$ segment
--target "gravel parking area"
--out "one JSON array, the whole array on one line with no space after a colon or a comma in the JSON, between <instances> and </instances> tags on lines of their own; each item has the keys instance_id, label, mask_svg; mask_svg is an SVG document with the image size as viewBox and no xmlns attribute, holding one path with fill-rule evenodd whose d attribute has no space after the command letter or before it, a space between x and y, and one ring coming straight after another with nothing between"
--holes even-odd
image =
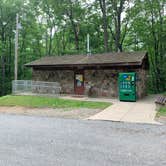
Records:
<instances>
[{"instance_id":1,"label":"gravel parking area","mask_svg":"<svg viewBox=\"0 0 166 166\"><path fill-rule=\"evenodd\" d=\"M19 107L16 106L12 107L0 107L0 113L9 114L21 115L38 116L55 117L63 118L80 119L84 119L94 115L102 111L101 109L97 109L79 108L75 109L69 108L60 108L56 109L50 108L35 108Z\"/></svg>"},{"instance_id":2,"label":"gravel parking area","mask_svg":"<svg viewBox=\"0 0 166 166\"><path fill-rule=\"evenodd\" d=\"M166 166L166 126L162 125L152 125L124 123L100 121L76 120L40 117L34 116L24 116L0 114L0 165L3 166Z\"/></svg>"}]
</instances>

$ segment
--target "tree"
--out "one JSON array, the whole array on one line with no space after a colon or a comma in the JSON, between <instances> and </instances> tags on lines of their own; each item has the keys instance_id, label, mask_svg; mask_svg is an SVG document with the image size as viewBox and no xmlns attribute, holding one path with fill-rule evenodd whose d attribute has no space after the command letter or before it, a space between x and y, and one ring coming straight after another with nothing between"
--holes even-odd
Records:
<instances>
[{"instance_id":1,"label":"tree","mask_svg":"<svg viewBox=\"0 0 166 166\"><path fill-rule=\"evenodd\" d=\"M16 13L18 13L22 28L19 34L19 62L18 66L19 70L18 77L20 79L31 79L31 71L25 68L23 64L47 55L56 55L86 53L86 37L89 32L90 36L90 44L92 53L98 53L112 51L132 51L147 50L149 54L150 69L149 74L149 89L153 92L160 92L166 90L166 57L165 53L166 45L166 27L165 4L165 0L99 0L95 1L81 0L23 0L0 0L0 74L0 95L4 95L11 92L11 81L13 80L14 72L14 40L15 36L14 32L15 28L15 21Z\"/></svg>"},{"instance_id":2,"label":"tree","mask_svg":"<svg viewBox=\"0 0 166 166\"><path fill-rule=\"evenodd\" d=\"M108 23L107 19L108 21L107 15L107 11L106 0L98 0L100 5L100 8L102 12L103 25L104 33L104 51L107 52L109 51L108 44Z\"/></svg>"},{"instance_id":3,"label":"tree","mask_svg":"<svg viewBox=\"0 0 166 166\"><path fill-rule=\"evenodd\" d=\"M150 70L150 74L151 87L155 92L160 92L166 89L165 84L166 76L165 63L166 59L165 55L165 51L164 51L166 47L165 42L164 42L166 38L165 30L166 24L166 18L164 15L164 0L150 0L144 1L137 0L135 3L134 13L133 14L135 13L132 24L135 32L136 32L138 38L141 43L140 44L141 47L138 49L147 49L149 53Z\"/></svg>"},{"instance_id":4,"label":"tree","mask_svg":"<svg viewBox=\"0 0 166 166\"><path fill-rule=\"evenodd\" d=\"M123 43L126 36L128 26L130 17L130 10L131 6L130 6L132 2L131 0L111 0L110 3L110 22L109 27L112 37L114 41L115 46L115 50L116 52L118 51L122 52L123 50ZM124 18L121 17L123 16ZM111 11L112 9L112 13Z\"/></svg>"}]
</instances>

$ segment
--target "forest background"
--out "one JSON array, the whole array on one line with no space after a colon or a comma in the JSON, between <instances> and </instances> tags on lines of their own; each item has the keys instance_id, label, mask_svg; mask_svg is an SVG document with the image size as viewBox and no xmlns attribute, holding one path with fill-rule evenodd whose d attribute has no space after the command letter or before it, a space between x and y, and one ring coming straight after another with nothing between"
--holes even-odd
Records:
<instances>
[{"instance_id":1,"label":"forest background","mask_svg":"<svg viewBox=\"0 0 166 166\"><path fill-rule=\"evenodd\" d=\"M19 31L19 36L18 79L26 80L31 79L31 71L23 66L25 64L41 57L53 55L58 56L73 54L86 54L86 42L87 34L90 34L90 45L91 53L95 54L96 53L111 52L146 51L148 52L150 68L148 76L148 89L149 93L160 93L166 90L166 5L165 0L0 0L0 96L1 96L11 93L11 83L14 78L14 52L16 21L16 14L18 14L21 27Z\"/></svg>"}]
</instances>

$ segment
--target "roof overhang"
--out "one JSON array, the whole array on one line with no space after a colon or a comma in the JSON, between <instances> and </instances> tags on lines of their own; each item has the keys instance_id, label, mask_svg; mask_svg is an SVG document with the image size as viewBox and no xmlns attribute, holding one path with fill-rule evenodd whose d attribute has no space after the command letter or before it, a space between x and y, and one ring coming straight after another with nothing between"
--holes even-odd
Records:
<instances>
[{"instance_id":1,"label":"roof overhang","mask_svg":"<svg viewBox=\"0 0 166 166\"><path fill-rule=\"evenodd\" d=\"M146 60L147 61L146 64L148 64L148 56L147 52L143 52L141 55L137 56L141 58L136 58L134 61L133 58L129 59L128 62L122 61L117 60L118 62L115 61L110 63L111 62L104 62L103 64L102 59L102 55L104 59L104 57L105 56L101 54L100 57L101 60L98 60L98 62L88 61L84 62L78 59L79 55L77 57L76 55L77 59L75 62L74 60L69 63L68 62L66 63L66 59L67 57L67 60L70 55L65 58L64 57L66 56L62 56L62 60L63 59L60 63L56 61L56 55L55 57L51 62L44 59L40 60L37 60L27 64L25 64L26 67L39 68L45 69L48 68L56 68L60 69L67 68L103 68L111 68L128 67L142 67ZM109 61L110 61L111 57L110 59L111 56L110 56L105 57L105 58L109 58ZM98 58L96 55L90 55L93 56L93 60L95 56ZM133 52L132 54L132 58L134 56ZM123 55L124 57L126 56L124 55ZM81 58L84 56L80 57ZM115 55L114 58L115 60ZM59 56L58 58L60 58ZM55 60L55 64L54 62ZM64 61L65 63L63 63ZM131 55L130 56L131 58Z\"/></svg>"}]
</instances>

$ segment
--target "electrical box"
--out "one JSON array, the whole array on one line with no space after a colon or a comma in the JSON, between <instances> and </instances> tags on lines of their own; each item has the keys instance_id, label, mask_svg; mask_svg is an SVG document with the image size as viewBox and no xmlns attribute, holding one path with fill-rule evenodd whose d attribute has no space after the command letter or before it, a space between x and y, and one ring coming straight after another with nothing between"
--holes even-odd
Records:
<instances>
[{"instance_id":1,"label":"electrical box","mask_svg":"<svg viewBox=\"0 0 166 166\"><path fill-rule=\"evenodd\" d=\"M136 73L132 72L128 72L130 73L119 73L119 77L118 81L119 87L119 100L122 101L136 101Z\"/></svg>"}]
</instances>

